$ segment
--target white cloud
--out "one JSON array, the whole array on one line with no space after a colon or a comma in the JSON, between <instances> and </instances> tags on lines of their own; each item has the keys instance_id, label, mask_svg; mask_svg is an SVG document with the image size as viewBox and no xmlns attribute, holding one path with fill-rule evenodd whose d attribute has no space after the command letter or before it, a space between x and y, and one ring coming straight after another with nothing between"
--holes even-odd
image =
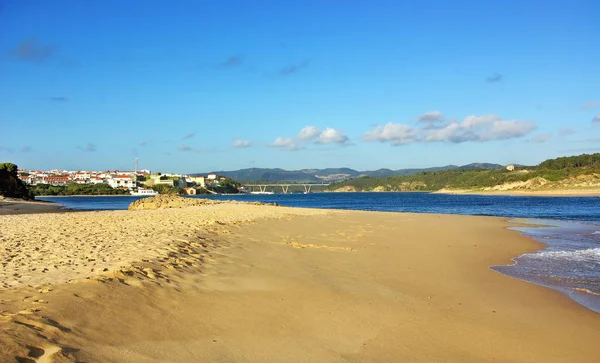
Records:
<instances>
[{"instance_id":1,"label":"white cloud","mask_svg":"<svg viewBox=\"0 0 600 363\"><path fill-rule=\"evenodd\" d=\"M477 140L478 136L471 130L470 130L472 126L465 127L464 125L454 122L442 128L434 130L429 130L425 132L423 137L425 141L434 142L447 141L453 143L460 143L468 141L473 141Z\"/></svg>"},{"instance_id":2,"label":"white cloud","mask_svg":"<svg viewBox=\"0 0 600 363\"><path fill-rule=\"evenodd\" d=\"M486 78L486 81L489 83L494 83L501 82L503 78L503 76L502 74L494 73L494 74Z\"/></svg>"},{"instance_id":3,"label":"white cloud","mask_svg":"<svg viewBox=\"0 0 600 363\"><path fill-rule=\"evenodd\" d=\"M568 128L564 128L559 130L559 135L562 136L567 136L575 134L575 130Z\"/></svg>"},{"instance_id":4,"label":"white cloud","mask_svg":"<svg viewBox=\"0 0 600 363\"><path fill-rule=\"evenodd\" d=\"M594 118L593 116L592 122L600 122L600 114L597 114Z\"/></svg>"},{"instance_id":5,"label":"white cloud","mask_svg":"<svg viewBox=\"0 0 600 363\"><path fill-rule=\"evenodd\" d=\"M326 128L323 132L318 135L316 142L322 144L328 144L332 143L343 144L348 141L348 137L344 135L341 131L330 128Z\"/></svg>"},{"instance_id":6,"label":"white cloud","mask_svg":"<svg viewBox=\"0 0 600 363\"><path fill-rule=\"evenodd\" d=\"M481 142L486 141L503 140L521 137L527 135L536 128L535 123L526 121L512 120L502 120L501 116L493 115L472 115L467 117L461 122L453 122L433 128L426 125L420 128L416 128L409 125L390 123L383 126L378 126L364 135L362 140L371 141L389 142L393 146L402 145L417 142L440 142L461 143L471 141L477 141Z\"/></svg>"},{"instance_id":7,"label":"white cloud","mask_svg":"<svg viewBox=\"0 0 600 363\"><path fill-rule=\"evenodd\" d=\"M389 123L383 126L379 126L363 135L363 140L370 141L389 142L394 146L412 143L412 142L416 141L418 130L412 126L400 124Z\"/></svg>"},{"instance_id":8,"label":"white cloud","mask_svg":"<svg viewBox=\"0 0 600 363\"><path fill-rule=\"evenodd\" d=\"M531 122L514 120L499 120L493 122L490 130L481 133L478 141L483 141L502 140L521 137L533 131L536 127L535 123Z\"/></svg>"},{"instance_id":9,"label":"white cloud","mask_svg":"<svg viewBox=\"0 0 600 363\"><path fill-rule=\"evenodd\" d=\"M471 128L476 127L480 125L483 125L488 124L494 121L501 120L501 117L491 114L490 115L486 115L478 116L475 115L467 116L460 125L464 128Z\"/></svg>"},{"instance_id":10,"label":"white cloud","mask_svg":"<svg viewBox=\"0 0 600 363\"><path fill-rule=\"evenodd\" d=\"M296 138L299 140L304 141L308 141L313 139L321 134L321 131L317 128L313 126L306 126L297 134Z\"/></svg>"},{"instance_id":11,"label":"white cloud","mask_svg":"<svg viewBox=\"0 0 600 363\"><path fill-rule=\"evenodd\" d=\"M83 150L89 152L96 152L97 150L96 145L92 143L86 143L88 144L84 147L78 146L77 149Z\"/></svg>"},{"instance_id":12,"label":"white cloud","mask_svg":"<svg viewBox=\"0 0 600 363\"><path fill-rule=\"evenodd\" d=\"M583 110L587 110L592 109L600 105L600 103L597 101L592 100L581 106L581 107Z\"/></svg>"},{"instance_id":13,"label":"white cloud","mask_svg":"<svg viewBox=\"0 0 600 363\"><path fill-rule=\"evenodd\" d=\"M304 148L300 145L296 144L291 138L288 138L278 137L273 143L268 146L284 149L291 150L299 150Z\"/></svg>"},{"instance_id":14,"label":"white cloud","mask_svg":"<svg viewBox=\"0 0 600 363\"><path fill-rule=\"evenodd\" d=\"M288 138L286 138L278 137L272 144L272 146L277 147L287 147L293 144L293 143L292 139Z\"/></svg>"},{"instance_id":15,"label":"white cloud","mask_svg":"<svg viewBox=\"0 0 600 363\"><path fill-rule=\"evenodd\" d=\"M322 131L318 128L314 126L306 126L296 135L294 139L290 138L279 137L272 143L267 146L290 150L299 150L305 148L303 144L313 140L318 144L345 144L349 139L341 130L337 130L329 127Z\"/></svg>"},{"instance_id":16,"label":"white cloud","mask_svg":"<svg viewBox=\"0 0 600 363\"><path fill-rule=\"evenodd\" d=\"M539 134L535 136L531 139L532 142L537 143L543 143L547 141L552 137L552 133L542 133L544 134Z\"/></svg>"},{"instance_id":17,"label":"white cloud","mask_svg":"<svg viewBox=\"0 0 600 363\"><path fill-rule=\"evenodd\" d=\"M428 123L433 123L442 122L446 119L440 111L429 111L419 116L418 119L419 122Z\"/></svg>"},{"instance_id":18,"label":"white cloud","mask_svg":"<svg viewBox=\"0 0 600 363\"><path fill-rule=\"evenodd\" d=\"M252 142L249 140L245 140L237 139L233 141L232 146L232 147L239 148L246 148L252 146Z\"/></svg>"}]
</instances>

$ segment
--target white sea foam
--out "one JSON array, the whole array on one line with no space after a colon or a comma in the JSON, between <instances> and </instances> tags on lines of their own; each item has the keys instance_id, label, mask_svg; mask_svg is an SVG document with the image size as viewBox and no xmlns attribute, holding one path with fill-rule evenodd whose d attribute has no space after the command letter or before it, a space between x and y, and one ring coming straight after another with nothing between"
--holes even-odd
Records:
<instances>
[{"instance_id":1,"label":"white sea foam","mask_svg":"<svg viewBox=\"0 0 600 363\"><path fill-rule=\"evenodd\" d=\"M595 231L591 234L596 235L600 235L600 231Z\"/></svg>"},{"instance_id":2,"label":"white sea foam","mask_svg":"<svg viewBox=\"0 0 600 363\"><path fill-rule=\"evenodd\" d=\"M535 254L528 255L528 257L533 258L540 258L547 259L576 261L589 262L593 262L600 263L600 248L593 248L589 249L572 251L546 251Z\"/></svg>"}]
</instances>

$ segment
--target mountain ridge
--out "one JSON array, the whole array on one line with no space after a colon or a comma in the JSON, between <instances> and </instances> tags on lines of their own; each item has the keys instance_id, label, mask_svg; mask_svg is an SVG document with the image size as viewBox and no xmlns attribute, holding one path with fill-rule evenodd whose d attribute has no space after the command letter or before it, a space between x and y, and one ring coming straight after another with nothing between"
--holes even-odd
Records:
<instances>
[{"instance_id":1,"label":"mountain ridge","mask_svg":"<svg viewBox=\"0 0 600 363\"><path fill-rule=\"evenodd\" d=\"M373 177L385 177L401 175L410 175L422 172L432 172L444 170L467 169L492 169L503 168L503 165L490 163L473 163L461 166L453 165L449 165L437 167L421 168L413 168L393 170L385 168L374 170L360 171L346 167L336 168L312 169L288 170L277 168L250 168L228 171L213 171L209 173L194 173L190 175L207 175L212 173L234 179L243 182L275 182L310 183L328 183L366 176Z\"/></svg>"}]
</instances>

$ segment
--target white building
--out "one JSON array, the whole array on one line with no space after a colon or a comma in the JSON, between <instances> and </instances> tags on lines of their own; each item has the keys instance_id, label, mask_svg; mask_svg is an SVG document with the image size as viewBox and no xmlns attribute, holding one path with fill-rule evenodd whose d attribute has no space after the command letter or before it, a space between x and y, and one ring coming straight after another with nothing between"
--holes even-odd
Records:
<instances>
[{"instance_id":1,"label":"white building","mask_svg":"<svg viewBox=\"0 0 600 363\"><path fill-rule=\"evenodd\" d=\"M129 175L118 175L114 177L113 178L107 179L107 184L113 188L123 188L132 189L136 187L136 183L133 178Z\"/></svg>"},{"instance_id":2,"label":"white building","mask_svg":"<svg viewBox=\"0 0 600 363\"><path fill-rule=\"evenodd\" d=\"M87 180L91 179L91 173L84 171L81 171L74 173L72 176L73 179L78 180Z\"/></svg>"},{"instance_id":3,"label":"white building","mask_svg":"<svg viewBox=\"0 0 600 363\"><path fill-rule=\"evenodd\" d=\"M31 176L20 176L19 178L25 183L29 185L34 185L36 182L36 178Z\"/></svg>"},{"instance_id":4,"label":"white building","mask_svg":"<svg viewBox=\"0 0 600 363\"><path fill-rule=\"evenodd\" d=\"M186 182L192 184L190 183L195 183L196 185L204 188L206 185L204 176L197 176L195 177L188 177L186 178Z\"/></svg>"}]
</instances>

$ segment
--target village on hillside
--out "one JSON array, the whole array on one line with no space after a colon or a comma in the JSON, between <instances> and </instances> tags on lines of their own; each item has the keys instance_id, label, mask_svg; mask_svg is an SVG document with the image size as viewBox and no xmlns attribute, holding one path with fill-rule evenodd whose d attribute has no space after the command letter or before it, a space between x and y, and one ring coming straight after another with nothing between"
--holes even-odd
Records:
<instances>
[{"instance_id":1,"label":"village on hillside","mask_svg":"<svg viewBox=\"0 0 600 363\"><path fill-rule=\"evenodd\" d=\"M204 176L197 176L167 173L163 174L159 172L152 174L150 170L125 171L121 170L93 171L72 171L55 169L46 171L18 169L19 178L26 184L30 186L49 186L62 187L70 185L94 185L103 184L117 190L128 191L133 195L146 192L152 194L152 191L162 192L170 190L179 191L188 195L194 195L200 192L212 192L224 184L228 186L234 184L238 192L244 192L246 188L228 178L212 174ZM232 192L230 187L227 192Z\"/></svg>"}]
</instances>

